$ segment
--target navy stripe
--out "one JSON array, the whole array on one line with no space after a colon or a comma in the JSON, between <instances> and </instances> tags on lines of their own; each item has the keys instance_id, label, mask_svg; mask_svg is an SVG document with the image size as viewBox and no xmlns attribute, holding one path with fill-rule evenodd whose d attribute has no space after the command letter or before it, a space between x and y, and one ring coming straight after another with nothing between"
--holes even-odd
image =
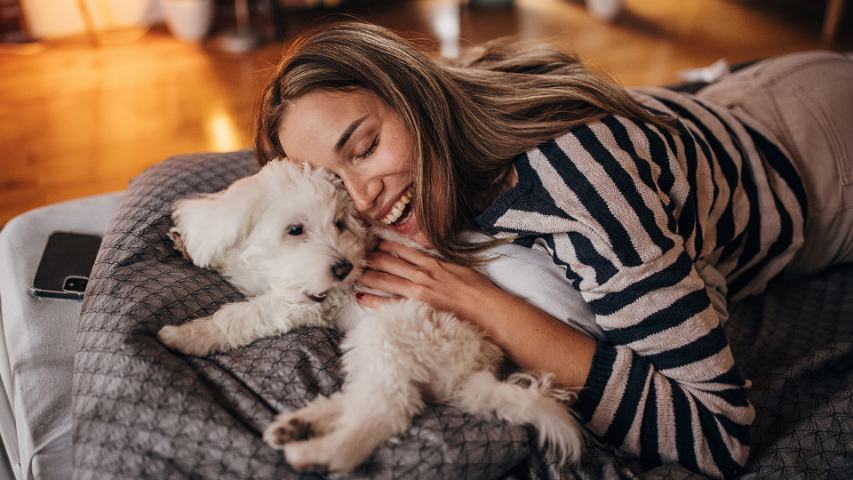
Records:
<instances>
[{"instance_id":1,"label":"navy stripe","mask_svg":"<svg viewBox=\"0 0 853 480\"><path fill-rule=\"evenodd\" d=\"M700 471L697 462L695 452L690 405L688 399L680 386L673 381L669 380L672 392L675 430L675 440L677 453L679 462L695 471Z\"/></svg>"},{"instance_id":2,"label":"navy stripe","mask_svg":"<svg viewBox=\"0 0 853 480\"><path fill-rule=\"evenodd\" d=\"M749 164L745 164L741 171L741 182L746 193L748 202L749 217L744 232L744 237L743 248L737 262L735 270L739 269L753 259L760 252L761 234L762 226L757 187L754 182Z\"/></svg>"},{"instance_id":3,"label":"navy stripe","mask_svg":"<svg viewBox=\"0 0 853 480\"><path fill-rule=\"evenodd\" d=\"M681 347L665 351L657 354L649 355L645 357L659 370L666 370L691 364L708 358L718 353L728 346L727 338L722 328L719 325L705 335Z\"/></svg>"},{"instance_id":4,"label":"navy stripe","mask_svg":"<svg viewBox=\"0 0 853 480\"><path fill-rule=\"evenodd\" d=\"M596 285L602 285L619 272L617 268L608 260L599 254L590 240L583 235L577 232L569 232L568 237L574 248L576 256L580 262L589 266L594 269L596 277Z\"/></svg>"},{"instance_id":5,"label":"navy stripe","mask_svg":"<svg viewBox=\"0 0 853 480\"><path fill-rule=\"evenodd\" d=\"M711 183L713 189L712 192L712 199L710 203L711 206L715 205L719 197L720 189L715 178L716 166L715 166L717 158L708 144L702 134L687 126L687 129L690 133L702 152L706 163L708 165L710 173L708 179ZM691 187L698 188L694 183Z\"/></svg>"},{"instance_id":6,"label":"navy stripe","mask_svg":"<svg viewBox=\"0 0 853 480\"><path fill-rule=\"evenodd\" d=\"M710 180L714 189L713 199L711 205L715 205L718 199L719 188L715 178L715 163L719 165L729 189L727 207L722 213L718 220L716 245L723 245L733 237L735 232L734 217L732 207L739 174L737 165L717 138L699 119L686 108L671 101L657 98L679 115L688 120L700 130L701 136L697 133L693 136L702 150L711 171L711 176ZM737 137L719 117L712 111L699 104L705 110L712 114L726 129L735 143ZM696 185L694 180L690 186L695 189ZM701 248L697 248L697 254L701 253ZM741 157L746 158L741 150Z\"/></svg>"},{"instance_id":7,"label":"navy stripe","mask_svg":"<svg viewBox=\"0 0 853 480\"><path fill-rule=\"evenodd\" d=\"M667 193L666 199L670 201L664 205L669 213L668 228L670 232L677 232L677 224L675 219L677 211L671 196L675 180L673 168L671 164L678 155L678 150L674 140L668 131L664 130L659 134L653 129L641 122L638 126L646 133L653 161L660 166L660 170L658 182L662 190ZM669 146L672 155L671 158L661 140L659 135L663 136Z\"/></svg>"},{"instance_id":8,"label":"navy stripe","mask_svg":"<svg viewBox=\"0 0 853 480\"><path fill-rule=\"evenodd\" d=\"M651 167L646 159L640 157L631 139L626 127L619 122L613 115L601 118L601 121L610 131L618 146L627 153L631 157L640 178L646 186L655 191L658 191L658 187L653 178Z\"/></svg>"},{"instance_id":9,"label":"navy stripe","mask_svg":"<svg viewBox=\"0 0 853 480\"><path fill-rule=\"evenodd\" d=\"M681 116L691 121L702 133L707 140L717 159L718 163L730 190L729 201L731 201L734 189L737 185L738 173L737 165L726 149L718 139L699 118L686 108L675 103L663 100L662 102L666 104ZM712 115L726 130L734 142L738 137L721 118L714 111L697 101L698 106ZM711 155L706 153L709 163L713 163ZM744 152L740 151L741 157Z\"/></svg>"},{"instance_id":10,"label":"navy stripe","mask_svg":"<svg viewBox=\"0 0 853 480\"><path fill-rule=\"evenodd\" d=\"M678 150L675 141L668 131L665 130L659 131L642 122L638 123L638 125L645 135L649 143L649 148L652 159L659 167L660 171L658 181L663 191L669 193L675 182L675 178L673 170L670 163L677 155ZM661 137L665 140L672 155L669 155Z\"/></svg>"},{"instance_id":11,"label":"navy stripe","mask_svg":"<svg viewBox=\"0 0 853 480\"><path fill-rule=\"evenodd\" d=\"M588 423L592 418L601 400L608 381L612 375L613 371L613 365L617 357L617 352L615 348L611 346L599 343L596 350L590 370L585 384L578 395L577 408L583 422Z\"/></svg>"},{"instance_id":12,"label":"navy stripe","mask_svg":"<svg viewBox=\"0 0 853 480\"><path fill-rule=\"evenodd\" d=\"M534 246L536 237L531 235L529 236L521 236L514 239L512 243L521 246L528 248L532 248Z\"/></svg>"},{"instance_id":13,"label":"navy stripe","mask_svg":"<svg viewBox=\"0 0 853 480\"><path fill-rule=\"evenodd\" d=\"M721 390L709 390L708 392L720 398L733 406L744 407L748 406L749 404L742 386L733 388Z\"/></svg>"},{"instance_id":14,"label":"navy stripe","mask_svg":"<svg viewBox=\"0 0 853 480\"><path fill-rule=\"evenodd\" d=\"M671 111L667 112L662 111L650 106L644 105L643 104L643 108L656 115L660 116L669 117L670 119L677 120L677 117ZM676 147L674 141L671 136L669 136L666 129L660 129L656 126L654 126L655 129L660 131L665 136L670 148L672 152L676 152ZM660 102L660 100L652 95L647 95L652 99L656 100ZM647 124L647 122L643 122L643 124Z\"/></svg>"},{"instance_id":15,"label":"navy stripe","mask_svg":"<svg viewBox=\"0 0 853 480\"><path fill-rule=\"evenodd\" d=\"M542 235L541 238L546 242L552 253L552 259L554 263L565 268L565 276L576 290L580 290L580 283L584 279L572 269L568 262L560 258L556 249L553 235Z\"/></svg>"},{"instance_id":16,"label":"navy stripe","mask_svg":"<svg viewBox=\"0 0 853 480\"><path fill-rule=\"evenodd\" d=\"M730 188L730 194L726 209L721 216L718 222L717 229L717 246L725 245L733 239L735 235L734 214L733 215L734 203L733 199L737 185L736 184L740 175L736 165L732 165L733 171L726 175ZM695 102L712 115L724 128L728 134L731 141L740 156L742 163L747 161L748 155L738 136L727 122L724 121L717 112L696 97ZM721 166L721 170L726 170L725 166Z\"/></svg>"},{"instance_id":17,"label":"navy stripe","mask_svg":"<svg viewBox=\"0 0 853 480\"><path fill-rule=\"evenodd\" d=\"M571 215L556 206L556 203L542 183L538 173L531 167L527 154L521 154L513 161L518 180L516 186L498 197L488 208L476 217L476 222L481 230L485 233L493 235L500 232L510 232L522 234L539 233L534 231L514 229L497 225L502 217L512 210L537 214L550 215L569 220L575 220Z\"/></svg>"},{"instance_id":18,"label":"navy stripe","mask_svg":"<svg viewBox=\"0 0 853 480\"><path fill-rule=\"evenodd\" d=\"M737 252L742 245L743 239L747 230L744 230L726 244L716 262L717 266L723 265L733 254Z\"/></svg>"},{"instance_id":19,"label":"navy stripe","mask_svg":"<svg viewBox=\"0 0 853 480\"><path fill-rule=\"evenodd\" d=\"M619 162L597 137L590 127L583 125L573 130L574 135L589 153L596 162L600 164L625 199L628 205L633 211L650 238L663 254L674 246L674 242L663 233L658 225L653 212L646 204L638 190L633 177L625 170Z\"/></svg>"},{"instance_id":20,"label":"navy stripe","mask_svg":"<svg viewBox=\"0 0 853 480\"><path fill-rule=\"evenodd\" d=\"M741 375L738 370L734 366L727 371L710 380L709 379L709 383L717 383L745 387L746 383Z\"/></svg>"},{"instance_id":21,"label":"navy stripe","mask_svg":"<svg viewBox=\"0 0 853 480\"><path fill-rule=\"evenodd\" d=\"M701 226L698 221L698 200L695 186L697 182L697 156L692 133L688 131L684 125L678 122L678 126L684 147L686 164L687 170L686 174L689 187L685 202L681 209L678 221L678 233L683 239L686 245L692 233L694 236L694 250L696 255L701 254L702 236Z\"/></svg>"},{"instance_id":22,"label":"navy stripe","mask_svg":"<svg viewBox=\"0 0 853 480\"><path fill-rule=\"evenodd\" d=\"M640 427L640 446L641 456L645 465L650 467L660 465L662 462L659 449L658 430L658 421L659 417L657 409L656 396L656 388L654 378L652 378L644 409L643 416Z\"/></svg>"},{"instance_id":23,"label":"navy stripe","mask_svg":"<svg viewBox=\"0 0 853 480\"><path fill-rule=\"evenodd\" d=\"M767 161L772 167L783 179L794 194L798 201L802 218L807 219L807 207L808 201L804 185L794 166L788 158L775 144L755 130L748 126L744 125L747 131L752 138L758 149L764 153Z\"/></svg>"},{"instance_id":24,"label":"navy stripe","mask_svg":"<svg viewBox=\"0 0 853 480\"><path fill-rule=\"evenodd\" d=\"M611 343L625 345L638 341L676 326L707 309L710 304L710 300L705 290L701 289L688 294L668 306L663 308L648 316L639 323L628 327L610 330L606 331L606 337Z\"/></svg>"},{"instance_id":25,"label":"navy stripe","mask_svg":"<svg viewBox=\"0 0 853 480\"><path fill-rule=\"evenodd\" d=\"M686 108L673 102L661 100L681 116L689 120L700 130L718 159L720 168L723 173L729 187L732 191L737 184L738 174L737 165L714 133L695 115ZM694 102L705 111L711 114L727 131L735 143L737 136L730 128L715 112L700 102L696 101ZM743 151L738 152L743 156ZM710 154L707 158L711 159Z\"/></svg>"},{"instance_id":26,"label":"navy stripe","mask_svg":"<svg viewBox=\"0 0 853 480\"><path fill-rule=\"evenodd\" d=\"M662 190L666 193L661 196L661 190L655 182L653 177L653 173L648 161L639 155L631 139L626 127L612 116L607 116L602 119L602 123L610 129L611 133L619 146L631 157L640 178L648 188L658 193L658 198L667 197L668 190ZM668 208L664 208L667 218L667 229L671 232L675 233L676 223L672 210ZM666 166L666 172L667 170L672 178L671 168ZM663 159L667 158L665 151L662 151ZM635 122L630 122L635 126L638 126ZM664 167L660 167L662 172Z\"/></svg>"},{"instance_id":27,"label":"navy stripe","mask_svg":"<svg viewBox=\"0 0 853 480\"><path fill-rule=\"evenodd\" d=\"M528 211L545 215L551 215L570 220L575 220L568 213L558 207L556 201L545 187L538 173L531 165L529 159L526 155L514 164L518 180L517 186L521 186L524 193L523 197L515 200L512 210L517 210Z\"/></svg>"},{"instance_id":28,"label":"navy stripe","mask_svg":"<svg viewBox=\"0 0 853 480\"><path fill-rule=\"evenodd\" d=\"M625 388L622 393L622 398L611 422L603 436L606 441L615 446L621 446L636 416L638 408L643 396L646 383L651 366L638 355L632 355L632 360L629 369Z\"/></svg>"},{"instance_id":29,"label":"navy stripe","mask_svg":"<svg viewBox=\"0 0 853 480\"><path fill-rule=\"evenodd\" d=\"M596 189L554 141L551 141L539 146L539 150L543 153L553 167L560 175L567 186L571 188L585 208L603 228L616 255L623 264L629 266L634 266L642 264L642 260L632 244L631 239L624 227L615 217Z\"/></svg>"},{"instance_id":30,"label":"navy stripe","mask_svg":"<svg viewBox=\"0 0 853 480\"><path fill-rule=\"evenodd\" d=\"M742 466L734 461L726 445L723 441L719 428L715 421L714 417L703 405L697 405L700 422L702 430L705 435L710 452L715 464L724 478L731 478L741 470Z\"/></svg>"},{"instance_id":31,"label":"navy stripe","mask_svg":"<svg viewBox=\"0 0 853 480\"><path fill-rule=\"evenodd\" d=\"M588 302L591 309L598 315L611 315L651 292L666 288L676 284L689 275L693 267L693 260L683 251L671 265L664 269L646 277L621 291L609 293L602 297Z\"/></svg>"},{"instance_id":32,"label":"navy stripe","mask_svg":"<svg viewBox=\"0 0 853 480\"><path fill-rule=\"evenodd\" d=\"M791 217L777 197L773 193L774 202L777 210L780 216L780 230L779 234L774 242L770 247L764 257L749 268L741 273L733 280L729 284L729 291L730 295L735 295L752 282L764 269L770 262L790 247L793 242L793 223Z\"/></svg>"},{"instance_id":33,"label":"navy stripe","mask_svg":"<svg viewBox=\"0 0 853 480\"><path fill-rule=\"evenodd\" d=\"M549 194L542 184L538 175L529 164L529 158L525 152L513 158L513 162L517 175L517 183L515 187L498 196L493 203L477 216L475 220L481 230L489 234L494 234L504 230L496 226L498 220L510 210L538 210L534 207L554 203Z\"/></svg>"}]
</instances>

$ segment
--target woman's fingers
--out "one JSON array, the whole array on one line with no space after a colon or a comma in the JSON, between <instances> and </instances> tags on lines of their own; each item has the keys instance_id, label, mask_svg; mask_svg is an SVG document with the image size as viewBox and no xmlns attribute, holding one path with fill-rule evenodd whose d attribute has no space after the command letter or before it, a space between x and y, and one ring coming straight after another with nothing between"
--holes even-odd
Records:
<instances>
[{"instance_id":1,"label":"woman's fingers","mask_svg":"<svg viewBox=\"0 0 853 480\"><path fill-rule=\"evenodd\" d=\"M388 297L376 295L364 292L360 292L356 294L356 301L361 305L370 308L374 309L380 306L393 301L400 301L400 297Z\"/></svg>"},{"instance_id":2,"label":"woman's fingers","mask_svg":"<svg viewBox=\"0 0 853 480\"><path fill-rule=\"evenodd\" d=\"M393 274L375 270L367 269L358 282L370 288L398 296L407 296L406 294L411 291L412 283L408 280L402 277Z\"/></svg>"},{"instance_id":3,"label":"woman's fingers","mask_svg":"<svg viewBox=\"0 0 853 480\"><path fill-rule=\"evenodd\" d=\"M436 262L435 258L403 244L397 242L386 240L382 240L377 246L377 250L400 258L414 265L422 267L427 267Z\"/></svg>"},{"instance_id":4,"label":"woman's fingers","mask_svg":"<svg viewBox=\"0 0 853 480\"><path fill-rule=\"evenodd\" d=\"M420 271L418 267L411 263L403 259L396 257L384 252L371 252L367 257L367 266L368 270L372 270L384 272L404 278L411 279Z\"/></svg>"}]
</instances>

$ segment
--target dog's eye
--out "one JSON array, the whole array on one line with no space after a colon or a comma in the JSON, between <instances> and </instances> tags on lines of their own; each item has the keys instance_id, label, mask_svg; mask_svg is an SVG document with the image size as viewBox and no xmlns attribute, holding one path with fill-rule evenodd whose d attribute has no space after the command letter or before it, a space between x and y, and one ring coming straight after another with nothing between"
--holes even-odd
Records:
<instances>
[{"instance_id":1,"label":"dog's eye","mask_svg":"<svg viewBox=\"0 0 853 480\"><path fill-rule=\"evenodd\" d=\"M345 221L342 219L340 219L335 222L336 229L343 231L346 227Z\"/></svg>"},{"instance_id":2,"label":"dog's eye","mask_svg":"<svg viewBox=\"0 0 853 480\"><path fill-rule=\"evenodd\" d=\"M304 228L302 224L294 224L292 225L288 225L286 229L286 233L289 235L294 236L299 236L303 234L304 232Z\"/></svg>"}]
</instances>

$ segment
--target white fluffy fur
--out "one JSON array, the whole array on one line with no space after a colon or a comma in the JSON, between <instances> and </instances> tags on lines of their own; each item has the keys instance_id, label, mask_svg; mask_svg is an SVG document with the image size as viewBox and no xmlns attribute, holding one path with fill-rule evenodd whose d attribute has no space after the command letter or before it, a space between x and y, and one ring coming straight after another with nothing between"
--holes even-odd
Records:
<instances>
[{"instance_id":1,"label":"white fluffy fur","mask_svg":"<svg viewBox=\"0 0 853 480\"><path fill-rule=\"evenodd\" d=\"M550 390L550 379L517 374L504 383L494 375L503 354L480 331L454 316L414 301L395 302L366 313L356 306L350 292L363 267L370 235L358 220L345 192L328 173L274 160L256 175L237 181L224 192L176 202L173 215L177 245L198 266L217 269L248 297L247 301L224 306L211 317L197 319L183 325L162 327L158 335L164 344L186 354L201 355L237 348L261 337L283 333L303 325L335 326L345 331L343 368L347 377L342 391L329 397L319 396L302 409L279 415L263 435L272 447L283 449L287 461L297 470L316 469L347 473L364 461L378 445L408 428L427 400L449 403L474 414L494 414L510 422L533 426L557 462L578 462L582 444L582 432L567 407L554 398L566 399ZM352 272L341 281L331 274L332 265L344 258L354 265ZM287 225L303 224L305 234L295 237L286 233ZM316 295L326 292L326 299L317 302ZM346 229L340 229L334 224L343 219Z\"/></svg>"}]
</instances>

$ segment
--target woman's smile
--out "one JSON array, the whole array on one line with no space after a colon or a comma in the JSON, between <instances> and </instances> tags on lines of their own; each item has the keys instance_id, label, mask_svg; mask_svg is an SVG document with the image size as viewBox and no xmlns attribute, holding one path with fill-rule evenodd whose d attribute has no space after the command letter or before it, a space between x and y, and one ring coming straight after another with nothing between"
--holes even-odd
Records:
<instances>
[{"instance_id":1,"label":"woman's smile","mask_svg":"<svg viewBox=\"0 0 853 480\"><path fill-rule=\"evenodd\" d=\"M411 201L413 197L413 190L410 185L398 198L394 203L384 209L378 218L382 223L389 226L404 223L404 220L407 220L412 209Z\"/></svg>"}]
</instances>

